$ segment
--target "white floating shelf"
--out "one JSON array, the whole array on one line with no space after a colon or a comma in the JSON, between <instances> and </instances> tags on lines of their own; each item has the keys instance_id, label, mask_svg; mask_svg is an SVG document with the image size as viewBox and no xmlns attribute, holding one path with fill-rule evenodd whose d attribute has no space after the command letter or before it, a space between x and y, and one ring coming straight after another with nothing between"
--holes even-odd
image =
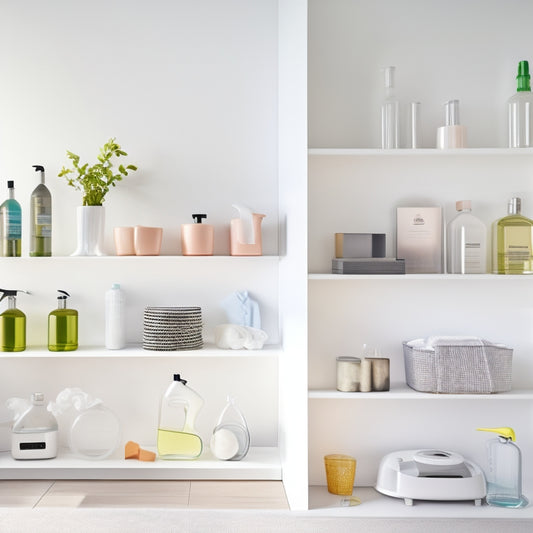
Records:
<instances>
[{"instance_id":1,"label":"white floating shelf","mask_svg":"<svg viewBox=\"0 0 533 533\"><path fill-rule=\"evenodd\" d=\"M153 462L143 462L132 459L83 460L73 455L68 451L62 450L55 459L39 460L14 460L8 452L0 452L0 479L94 479L191 480L281 480L281 464L278 447L253 447L242 461L223 461L216 459L207 449L197 460L186 460L170 461L157 459ZM140 446L147 450L155 451L154 447Z\"/></svg>"},{"instance_id":2,"label":"white floating shelf","mask_svg":"<svg viewBox=\"0 0 533 533\"><path fill-rule=\"evenodd\" d=\"M393 149L388 150L373 148L313 148L308 150L308 155L313 156L416 156L485 156L489 155L504 156L513 156L520 155L529 156L533 155L533 149L529 148L475 148L449 149L445 150L433 148L411 149Z\"/></svg>"},{"instance_id":3,"label":"white floating shelf","mask_svg":"<svg viewBox=\"0 0 533 533\"><path fill-rule=\"evenodd\" d=\"M445 519L462 518L527 519L533 518L533 505L518 509L509 509L489 506L485 504L476 507L472 501L444 502L422 501L416 500L413 506L407 506L402 499L389 497L381 494L371 487L360 487L356 485L352 494L362 502L358 506L342 506L341 502L345 497L329 493L326 486L309 486L309 501L310 515L358 518L370 518L374 517L385 518L441 518ZM531 484L524 484L524 495L531 495Z\"/></svg>"},{"instance_id":4,"label":"white floating shelf","mask_svg":"<svg viewBox=\"0 0 533 533\"><path fill-rule=\"evenodd\" d=\"M161 255L155 256L119 256L115 255L95 256L81 256L55 255L50 257L31 257L27 256L17 257L0 257L0 264L4 262L11 263L23 262L28 261L33 263L37 261L42 262L51 262L66 261L70 263L79 262L89 262L93 261L97 262L108 261L128 263L137 263L142 262L146 263L177 262L206 262L225 263L246 262L279 262L279 255L243 256L218 255L206 256Z\"/></svg>"},{"instance_id":5,"label":"white floating shelf","mask_svg":"<svg viewBox=\"0 0 533 533\"><path fill-rule=\"evenodd\" d=\"M244 349L236 350L227 350L218 348L213 344L205 344L202 349L186 350L158 351L143 349L141 345L135 345L129 345L125 348L120 350L108 350L101 346L85 347L81 347L74 351L54 352L48 350L47 347L27 347L26 350L19 352L0 352L0 359L9 357L18 358L132 358L165 358L188 357L196 358L201 357L216 357L220 358L235 357L245 358L266 357L277 357L282 351L281 345L265 345L261 350L248 350Z\"/></svg>"},{"instance_id":6,"label":"white floating shelf","mask_svg":"<svg viewBox=\"0 0 533 533\"><path fill-rule=\"evenodd\" d=\"M533 280L533 275L509 275L487 274L341 274L319 273L310 273L307 278L312 281L323 281L370 280L450 280L455 281L460 280L464 281L481 280L486 281L490 280L491 282L497 280L501 281L516 280Z\"/></svg>"},{"instance_id":7,"label":"white floating shelf","mask_svg":"<svg viewBox=\"0 0 533 533\"><path fill-rule=\"evenodd\" d=\"M392 383L390 391L383 392L342 392L335 390L327 389L310 389L308 395L309 399L354 400L431 400L439 401L456 400L480 400L480 399L492 401L507 400L533 400L533 390L529 389L518 389L503 393L491 394L439 394L419 392L412 389L402 383Z\"/></svg>"}]
</instances>

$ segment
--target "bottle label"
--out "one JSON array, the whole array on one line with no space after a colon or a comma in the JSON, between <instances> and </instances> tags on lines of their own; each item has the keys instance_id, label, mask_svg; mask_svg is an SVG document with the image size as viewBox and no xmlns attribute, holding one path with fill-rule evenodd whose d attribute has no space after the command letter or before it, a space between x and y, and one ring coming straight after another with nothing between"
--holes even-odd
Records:
<instances>
[{"instance_id":1,"label":"bottle label","mask_svg":"<svg viewBox=\"0 0 533 533\"><path fill-rule=\"evenodd\" d=\"M481 255L481 242L465 242L460 261L461 261L460 270L461 273L483 273L485 270Z\"/></svg>"},{"instance_id":2,"label":"bottle label","mask_svg":"<svg viewBox=\"0 0 533 533\"><path fill-rule=\"evenodd\" d=\"M51 215L45 214L37 214L35 218L35 226L36 224L35 232L36 236L43 237L51 237L52 232L51 221Z\"/></svg>"},{"instance_id":3,"label":"bottle label","mask_svg":"<svg viewBox=\"0 0 533 533\"><path fill-rule=\"evenodd\" d=\"M47 225L51 225L51 215L45 214L38 214L36 217L36 224L39 225L45 226Z\"/></svg>"},{"instance_id":4,"label":"bottle label","mask_svg":"<svg viewBox=\"0 0 533 533\"><path fill-rule=\"evenodd\" d=\"M8 212L7 217L7 226L6 237L9 239L21 239L21 225L20 218L17 213Z\"/></svg>"}]
</instances>

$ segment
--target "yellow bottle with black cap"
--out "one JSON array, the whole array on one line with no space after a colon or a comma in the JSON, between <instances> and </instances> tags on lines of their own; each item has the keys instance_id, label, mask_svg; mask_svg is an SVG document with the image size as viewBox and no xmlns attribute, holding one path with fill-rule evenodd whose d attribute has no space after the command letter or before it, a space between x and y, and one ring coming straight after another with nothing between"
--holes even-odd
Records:
<instances>
[{"instance_id":1,"label":"yellow bottle with black cap","mask_svg":"<svg viewBox=\"0 0 533 533\"><path fill-rule=\"evenodd\" d=\"M16 307L16 297L19 292L29 294L27 291L21 290L0 289L1 296L0 301L7 297L8 301L8 307L4 312L0 314L0 351L9 352L17 352L26 350L26 316L21 310Z\"/></svg>"},{"instance_id":2,"label":"yellow bottle with black cap","mask_svg":"<svg viewBox=\"0 0 533 533\"><path fill-rule=\"evenodd\" d=\"M58 308L50 313L48 317L48 347L49 351L72 351L78 349L78 311L73 309L66 308L66 299L70 296L66 291L58 290L60 294L58 297Z\"/></svg>"}]
</instances>

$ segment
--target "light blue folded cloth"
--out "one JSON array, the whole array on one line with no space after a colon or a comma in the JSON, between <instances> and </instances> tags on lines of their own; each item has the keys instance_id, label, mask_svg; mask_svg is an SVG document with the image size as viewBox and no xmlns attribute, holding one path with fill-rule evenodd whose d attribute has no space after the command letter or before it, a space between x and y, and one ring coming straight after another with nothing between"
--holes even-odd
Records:
<instances>
[{"instance_id":1,"label":"light blue folded cloth","mask_svg":"<svg viewBox=\"0 0 533 533\"><path fill-rule=\"evenodd\" d=\"M261 329L261 320L259 307L258 303L249 297L248 291L235 292L231 294L222 301L221 304L227 315L228 323Z\"/></svg>"}]
</instances>

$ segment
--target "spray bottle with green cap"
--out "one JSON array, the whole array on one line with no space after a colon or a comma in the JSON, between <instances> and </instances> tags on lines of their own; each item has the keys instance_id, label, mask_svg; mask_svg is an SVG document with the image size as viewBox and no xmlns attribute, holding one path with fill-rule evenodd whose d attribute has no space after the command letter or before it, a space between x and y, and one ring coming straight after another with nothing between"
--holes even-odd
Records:
<instances>
[{"instance_id":1,"label":"spray bottle with green cap","mask_svg":"<svg viewBox=\"0 0 533 533\"><path fill-rule=\"evenodd\" d=\"M6 297L8 298L8 308L4 312L0 314L0 351L9 352L15 352L24 351L26 347L26 316L21 310L16 307L16 297L19 292L30 294L28 291L18 290L0 289L1 297L0 302Z\"/></svg>"},{"instance_id":2,"label":"spray bottle with green cap","mask_svg":"<svg viewBox=\"0 0 533 533\"><path fill-rule=\"evenodd\" d=\"M33 257L46 257L51 256L52 210L52 203L50 191L45 184L45 170L43 166L39 165L33 165L36 172L40 172L40 182L31 194L30 203L30 230L31 234L30 241L30 249L29 254Z\"/></svg>"},{"instance_id":3,"label":"spray bottle with green cap","mask_svg":"<svg viewBox=\"0 0 533 533\"><path fill-rule=\"evenodd\" d=\"M49 313L48 320L48 347L49 351L72 351L78 349L78 311L74 309L67 309L66 304L67 297L71 296L66 291L58 290L60 294L58 297L58 308Z\"/></svg>"},{"instance_id":4,"label":"spray bottle with green cap","mask_svg":"<svg viewBox=\"0 0 533 533\"><path fill-rule=\"evenodd\" d=\"M508 101L508 133L509 147L514 148L533 147L533 96L530 86L530 78L528 61L520 61L518 65L517 86L517 92Z\"/></svg>"},{"instance_id":5,"label":"spray bottle with green cap","mask_svg":"<svg viewBox=\"0 0 533 533\"><path fill-rule=\"evenodd\" d=\"M511 508L525 507L528 503L528 499L522 495L522 477L521 452L519 448L514 442L516 438L514 430L509 427L500 427L496 428L476 428L480 431L492 432L498 434L498 438L487 441L488 462L486 502L490 505Z\"/></svg>"}]
</instances>

